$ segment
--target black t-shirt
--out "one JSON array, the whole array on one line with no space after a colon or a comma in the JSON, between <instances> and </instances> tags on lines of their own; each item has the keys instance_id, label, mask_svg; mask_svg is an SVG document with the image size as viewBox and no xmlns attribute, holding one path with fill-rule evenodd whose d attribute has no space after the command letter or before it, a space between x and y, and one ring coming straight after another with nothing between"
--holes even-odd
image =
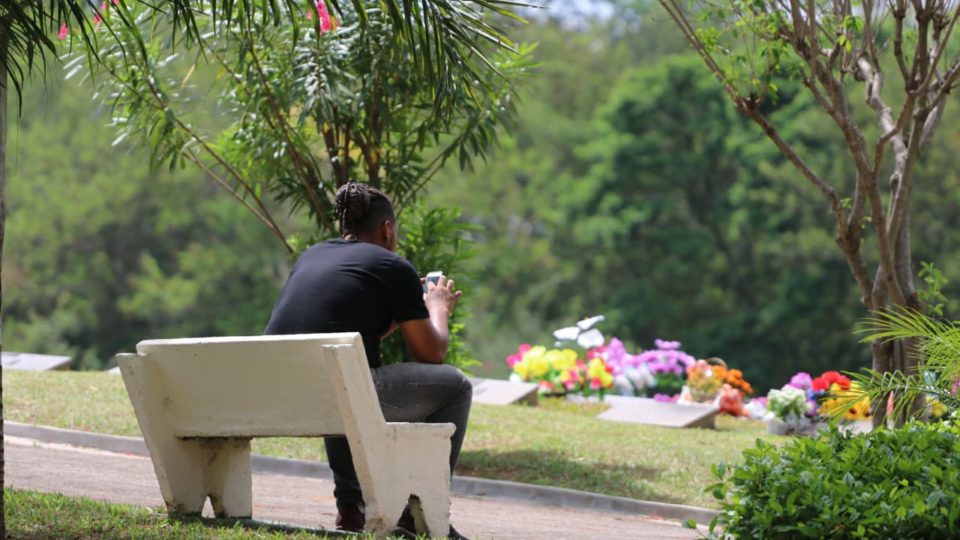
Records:
<instances>
[{"instance_id":1,"label":"black t-shirt","mask_svg":"<svg viewBox=\"0 0 960 540\"><path fill-rule=\"evenodd\" d=\"M370 243L344 240L334 240L310 246L294 265L273 311L265 334L289 334L357 331L361 334L370 368L381 366L379 347L381 338L393 321L400 323L410 320L430 318L423 299L422 288L417 271L409 261L390 251Z\"/></svg>"}]
</instances>

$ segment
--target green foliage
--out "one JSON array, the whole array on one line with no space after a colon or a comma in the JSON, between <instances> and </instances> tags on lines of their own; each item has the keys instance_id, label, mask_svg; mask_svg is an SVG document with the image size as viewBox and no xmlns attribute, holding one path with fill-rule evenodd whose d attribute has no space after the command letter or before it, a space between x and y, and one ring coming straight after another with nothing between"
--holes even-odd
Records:
<instances>
[{"instance_id":1,"label":"green foliage","mask_svg":"<svg viewBox=\"0 0 960 540\"><path fill-rule=\"evenodd\" d=\"M398 252L412 263L422 275L435 270L443 271L448 278L456 281L456 287L464 292L464 297L459 301L449 322L449 344L444 362L468 371L471 367L480 364L473 357L464 337L466 327L465 322L469 317L470 281L465 275L464 266L474 254L466 234L474 228L460 221L460 210L448 208L428 208L421 202L409 206L398 218L401 235ZM385 364L416 361L407 348L401 334L398 330L381 343L381 356Z\"/></svg>"},{"instance_id":2,"label":"green foliage","mask_svg":"<svg viewBox=\"0 0 960 540\"><path fill-rule=\"evenodd\" d=\"M744 463L732 467L718 466L713 470L720 482L708 489L720 500L723 510L711 525L710 538L949 538L960 534L960 465L960 430L954 424L911 424L902 429L874 431L864 435L853 435L834 428L814 438L797 438L780 448L758 440L756 447L743 453Z\"/></svg>"},{"instance_id":3,"label":"green foliage","mask_svg":"<svg viewBox=\"0 0 960 540\"><path fill-rule=\"evenodd\" d=\"M177 171L173 174L152 173L142 158L123 145L111 146L112 135L102 112L91 106L85 93L73 83L49 83L44 91L28 92L18 129L12 130L6 251L4 262L4 345L8 350L72 355L78 367L97 369L111 366L114 353L132 350L137 341L153 337L261 334L286 271L284 254L270 243L269 234L227 194L192 171Z\"/></svg>"},{"instance_id":4,"label":"green foliage","mask_svg":"<svg viewBox=\"0 0 960 540\"><path fill-rule=\"evenodd\" d=\"M520 343L546 341L551 329L590 313L605 313L604 332L642 347L651 347L655 338L679 339L697 357L719 356L736 366L760 389L781 386L794 372L856 368L865 360L849 333L858 309L856 293L843 277L847 267L835 246L817 198L793 174L788 163L728 104L722 89L693 54L658 57L645 66L624 71L605 99L597 99L593 123L575 117L581 112L547 108L535 102L522 110L518 129L497 160L476 177L446 176L432 189L437 201L461 204L469 221L481 225L474 267L480 272L473 307L484 334L473 345L482 358L498 363ZM835 141L823 137L814 104L786 84L773 115L789 127L791 137L801 139L841 179L847 172ZM562 59L543 63L543 72L551 73ZM547 54L549 41L542 41L538 51Z\"/></svg>"},{"instance_id":5,"label":"green foliage","mask_svg":"<svg viewBox=\"0 0 960 540\"><path fill-rule=\"evenodd\" d=\"M957 393L957 385L960 380L960 325L955 322L946 322L915 311L902 310L877 312L874 317L867 320L859 333L864 334L863 342L902 340L909 342L909 353L917 359L918 370L915 374L895 371L881 373L871 369L865 369L858 373L850 373L851 379L858 382L871 403L886 403L887 397L892 394L894 402L893 417L901 419L913 415L927 415L926 408L913 406L929 397L938 400L950 412L960 411L960 398ZM840 396L836 415L840 415L855 402L858 395Z\"/></svg>"},{"instance_id":6,"label":"green foliage","mask_svg":"<svg viewBox=\"0 0 960 540\"><path fill-rule=\"evenodd\" d=\"M949 280L945 277L944 273L930 262L921 262L921 268L918 274L925 286L917 291L920 300L931 314L941 317L944 315L943 309L947 303L947 298L943 293L943 287L948 284Z\"/></svg>"},{"instance_id":7,"label":"green foliage","mask_svg":"<svg viewBox=\"0 0 960 540\"><path fill-rule=\"evenodd\" d=\"M513 84L530 68L529 45L510 49L471 2L455 10L436 28L432 16L422 21L433 34L425 50L395 38L405 28L378 2L366 2L341 12L341 20L306 28L290 25L267 28L255 39L211 16L197 15L197 24L212 36L190 51L196 59L194 64L177 63L167 44L168 26L138 16L137 10L119 7L120 12L143 23L101 35L96 48L84 52L97 54L105 99L111 106L121 139L129 138L149 146L153 165L194 163L227 189L267 226L291 253L295 250L269 204L271 200L310 217L316 227L315 240L337 234L332 202L337 188L354 179L383 189L401 208L412 201L422 187L449 158L456 157L462 169L471 166L475 158L483 159L496 144L498 133L514 113ZM218 96L218 115L211 120L205 109L191 102L196 93L186 93L196 68L214 71L222 80L203 89ZM439 62L438 85L426 84L418 74L426 57ZM480 51L470 39L477 36L498 42L489 52ZM463 48L476 49L465 58ZM85 58L77 52L75 63Z\"/></svg>"}]
</instances>

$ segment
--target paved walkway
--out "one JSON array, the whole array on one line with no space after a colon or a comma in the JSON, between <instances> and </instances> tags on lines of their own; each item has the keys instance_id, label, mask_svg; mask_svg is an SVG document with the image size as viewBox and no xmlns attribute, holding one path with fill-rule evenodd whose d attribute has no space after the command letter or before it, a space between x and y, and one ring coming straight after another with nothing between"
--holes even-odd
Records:
<instances>
[{"instance_id":1,"label":"paved walkway","mask_svg":"<svg viewBox=\"0 0 960 540\"><path fill-rule=\"evenodd\" d=\"M146 458L11 437L4 440L6 466L5 475L7 486L151 507L157 507L163 504L150 460ZM513 539L524 540L641 538L662 539L697 538L697 532L685 529L675 522L661 521L647 517L529 505L494 500L482 497L453 497L451 520L464 535L480 539ZM312 478L262 474L255 474L253 480L254 518L316 528L333 528L335 513L331 482Z\"/></svg>"}]
</instances>

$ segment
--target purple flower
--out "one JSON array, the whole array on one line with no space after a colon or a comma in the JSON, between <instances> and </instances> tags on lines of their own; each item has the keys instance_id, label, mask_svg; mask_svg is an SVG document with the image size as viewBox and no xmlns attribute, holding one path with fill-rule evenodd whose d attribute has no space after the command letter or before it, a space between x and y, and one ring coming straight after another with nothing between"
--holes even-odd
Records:
<instances>
[{"instance_id":1,"label":"purple flower","mask_svg":"<svg viewBox=\"0 0 960 540\"><path fill-rule=\"evenodd\" d=\"M655 346L660 349L671 350L675 350L680 348L681 343L678 341L668 341L659 339L655 339Z\"/></svg>"},{"instance_id":2,"label":"purple flower","mask_svg":"<svg viewBox=\"0 0 960 540\"><path fill-rule=\"evenodd\" d=\"M658 402L672 402L676 401L679 396L671 396L666 394L658 393L654 395L653 399Z\"/></svg>"},{"instance_id":3,"label":"purple flower","mask_svg":"<svg viewBox=\"0 0 960 540\"><path fill-rule=\"evenodd\" d=\"M806 391L810 391L812 387L812 378L808 373L804 372L799 372L793 376L787 386L789 386L800 389Z\"/></svg>"},{"instance_id":4,"label":"purple flower","mask_svg":"<svg viewBox=\"0 0 960 540\"><path fill-rule=\"evenodd\" d=\"M612 367L614 376L622 373L625 368L628 367L627 360L632 355L628 355L623 344L619 339L614 337L610 341L605 350L605 360L608 366Z\"/></svg>"}]
</instances>

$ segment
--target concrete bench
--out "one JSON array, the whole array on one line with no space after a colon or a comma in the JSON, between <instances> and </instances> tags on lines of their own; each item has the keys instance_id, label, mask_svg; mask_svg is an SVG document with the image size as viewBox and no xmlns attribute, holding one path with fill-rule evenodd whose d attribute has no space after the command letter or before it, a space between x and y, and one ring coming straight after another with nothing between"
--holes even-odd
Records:
<instances>
[{"instance_id":1,"label":"concrete bench","mask_svg":"<svg viewBox=\"0 0 960 540\"><path fill-rule=\"evenodd\" d=\"M252 513L252 484L249 440L254 437L310 437L346 435L366 504L366 529L380 536L392 530L408 501L420 531L439 537L446 536L449 526L450 438L456 427L452 424L387 423L382 415L359 333L151 340L138 343L137 354L120 354L116 358L153 463L165 503L170 513L199 514L208 496L217 517L250 517Z\"/></svg>"}]
</instances>

